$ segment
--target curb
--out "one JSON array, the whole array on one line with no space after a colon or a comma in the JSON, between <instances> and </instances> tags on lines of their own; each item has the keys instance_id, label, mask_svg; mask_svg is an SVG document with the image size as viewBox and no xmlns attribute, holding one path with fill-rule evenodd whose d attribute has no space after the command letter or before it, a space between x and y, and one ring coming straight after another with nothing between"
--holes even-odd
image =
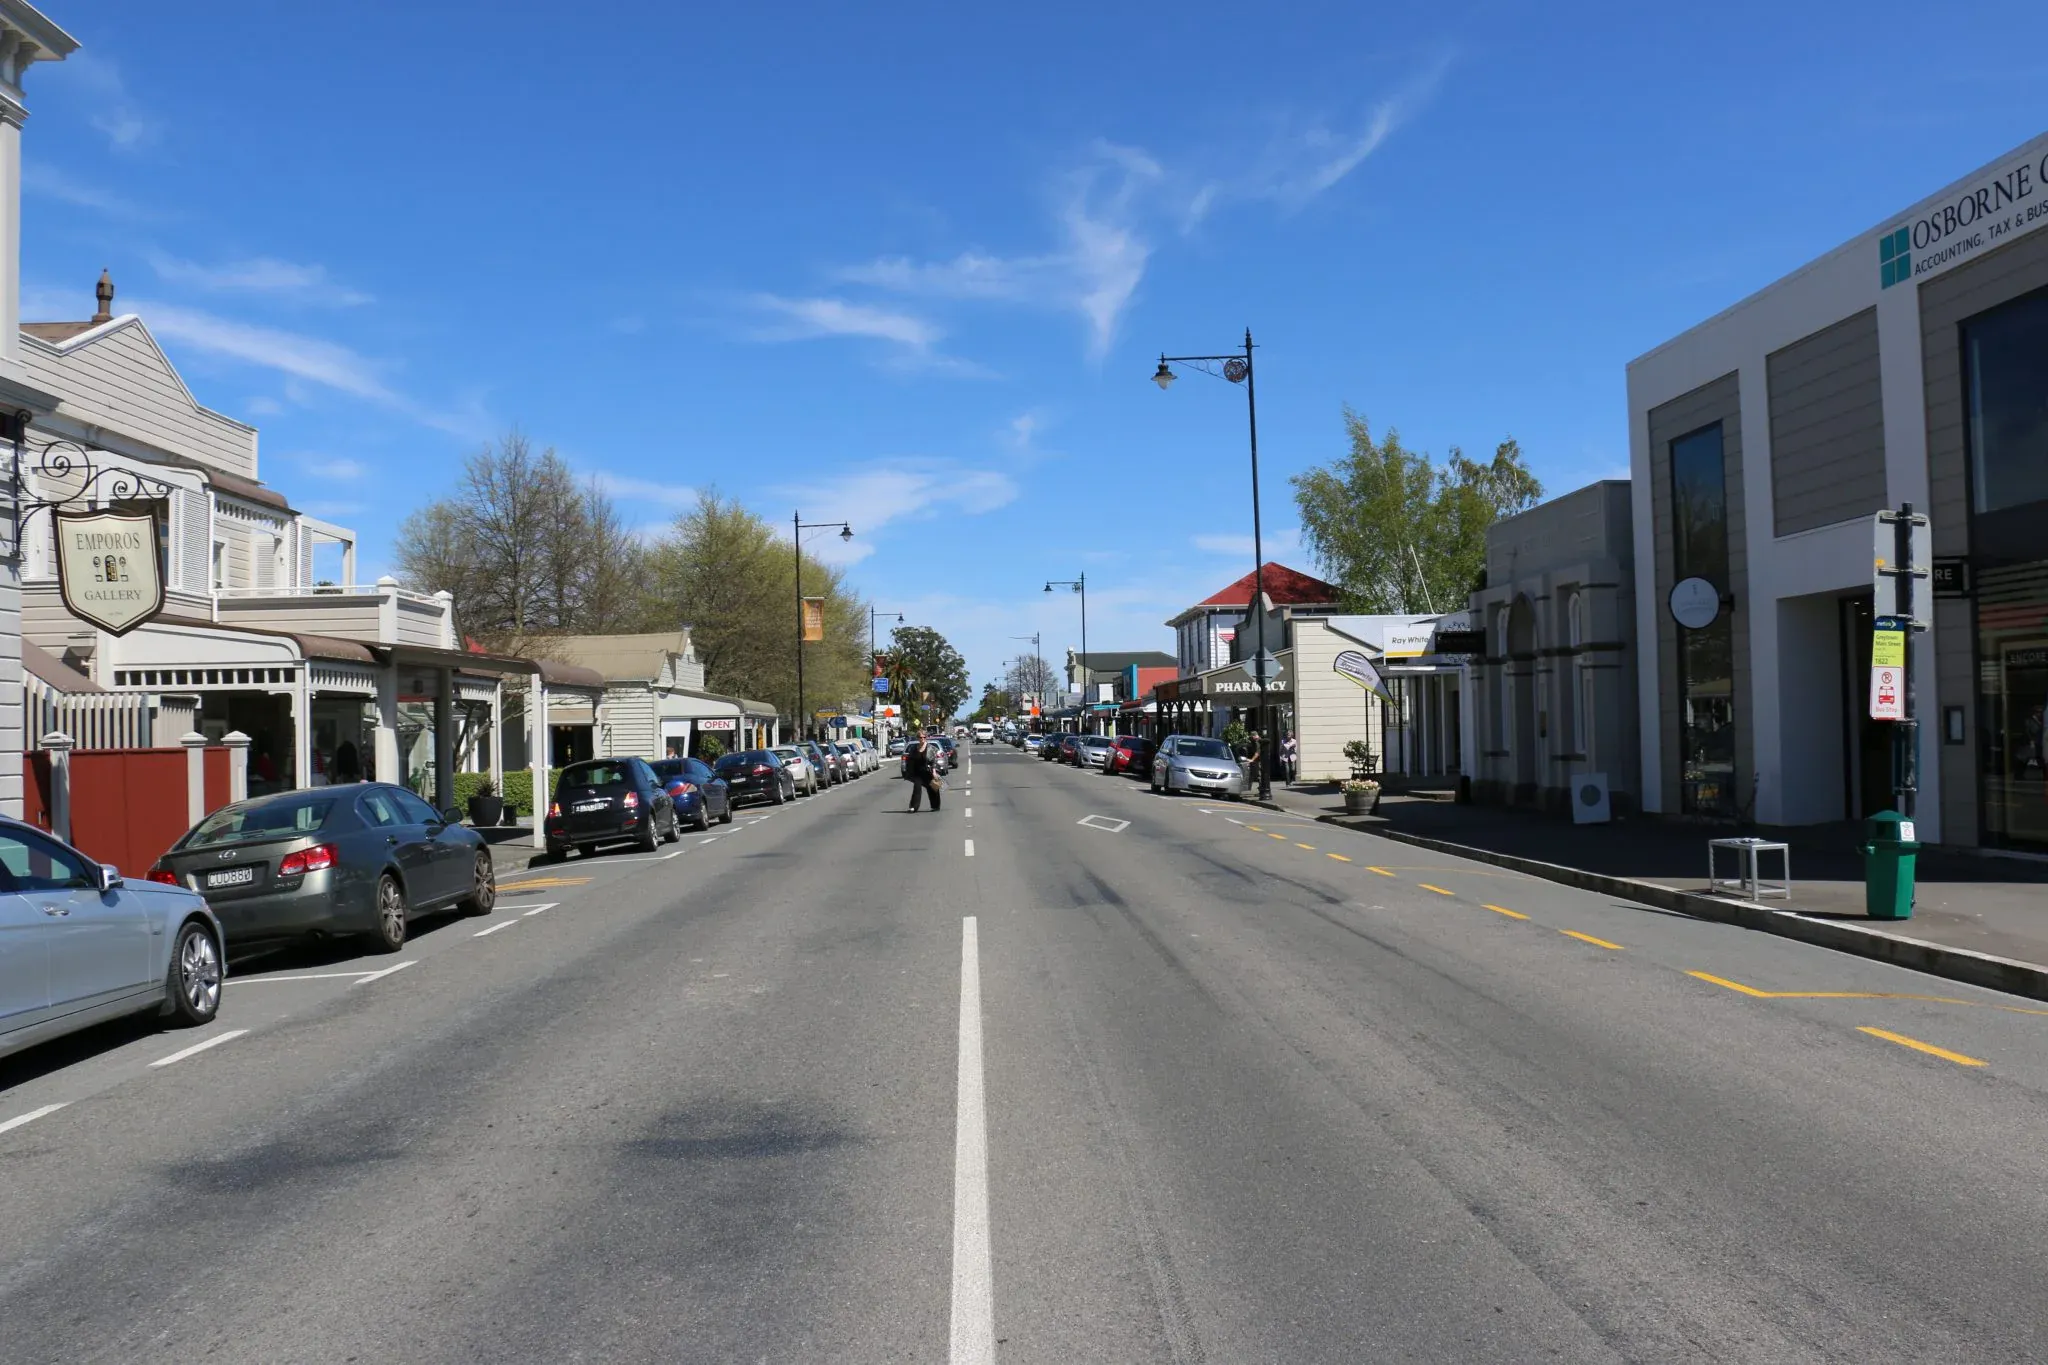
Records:
<instances>
[{"instance_id":1,"label":"curb","mask_svg":"<svg viewBox=\"0 0 2048 1365\"><path fill-rule=\"evenodd\" d=\"M1376 826L1353 823L1341 816L1315 816L1320 822L1404 844L1474 860L1587 891L1614 896L1670 912L1769 933L1984 988L2040 1000L2048 1000L2048 966L1943 945L1857 925L1812 918L1795 911L1775 909L1529 859Z\"/></svg>"}]
</instances>

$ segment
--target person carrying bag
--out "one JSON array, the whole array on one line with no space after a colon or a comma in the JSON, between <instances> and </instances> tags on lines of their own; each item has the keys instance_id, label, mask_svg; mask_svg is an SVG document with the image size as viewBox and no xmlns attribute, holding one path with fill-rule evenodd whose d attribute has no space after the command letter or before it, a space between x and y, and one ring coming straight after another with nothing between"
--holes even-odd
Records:
<instances>
[{"instance_id":1,"label":"person carrying bag","mask_svg":"<svg viewBox=\"0 0 2048 1365\"><path fill-rule=\"evenodd\" d=\"M943 786L931 753L928 739L920 738L917 744L905 754L904 775L913 785L908 810L915 812L919 810L922 797L929 793L932 811L936 812L940 809Z\"/></svg>"}]
</instances>

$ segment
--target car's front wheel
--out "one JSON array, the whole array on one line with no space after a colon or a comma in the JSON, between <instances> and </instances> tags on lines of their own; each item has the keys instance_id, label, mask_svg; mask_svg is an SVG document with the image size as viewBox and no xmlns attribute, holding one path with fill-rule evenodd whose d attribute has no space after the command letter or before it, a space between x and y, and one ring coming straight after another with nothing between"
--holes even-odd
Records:
<instances>
[{"instance_id":1,"label":"car's front wheel","mask_svg":"<svg viewBox=\"0 0 2048 1365\"><path fill-rule=\"evenodd\" d=\"M395 877L386 872L378 880L375 895L375 923L369 936L373 950L387 953L399 951L407 940L408 912L403 889Z\"/></svg>"},{"instance_id":2,"label":"car's front wheel","mask_svg":"<svg viewBox=\"0 0 2048 1365\"><path fill-rule=\"evenodd\" d=\"M496 892L494 863L488 850L479 849L474 862L470 892L458 903L458 907L465 915L482 916L490 914L495 906Z\"/></svg>"},{"instance_id":3,"label":"car's front wheel","mask_svg":"<svg viewBox=\"0 0 2048 1365\"><path fill-rule=\"evenodd\" d=\"M167 1011L180 1027L195 1027L211 1022L218 1014L223 980L221 952L210 931L201 923L191 922L182 927L174 944L166 982Z\"/></svg>"}]
</instances>

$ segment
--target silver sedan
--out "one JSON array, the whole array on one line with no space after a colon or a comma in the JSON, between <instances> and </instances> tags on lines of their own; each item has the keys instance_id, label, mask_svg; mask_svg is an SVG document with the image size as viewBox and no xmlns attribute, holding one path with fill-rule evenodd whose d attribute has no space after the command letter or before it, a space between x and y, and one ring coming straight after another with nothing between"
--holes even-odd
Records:
<instances>
[{"instance_id":1,"label":"silver sedan","mask_svg":"<svg viewBox=\"0 0 2048 1365\"><path fill-rule=\"evenodd\" d=\"M0 1056L123 1015L154 1010L187 1027L208 1023L217 1015L225 972L223 931L203 898L188 889L126 881L119 873L37 828L0 816Z\"/></svg>"},{"instance_id":2,"label":"silver sedan","mask_svg":"<svg viewBox=\"0 0 2048 1365\"><path fill-rule=\"evenodd\" d=\"M1246 789L1246 776L1242 765L1226 744L1212 736L1172 735L1163 740L1152 762L1151 787L1153 791L1209 793L1235 799L1242 798Z\"/></svg>"}]
</instances>

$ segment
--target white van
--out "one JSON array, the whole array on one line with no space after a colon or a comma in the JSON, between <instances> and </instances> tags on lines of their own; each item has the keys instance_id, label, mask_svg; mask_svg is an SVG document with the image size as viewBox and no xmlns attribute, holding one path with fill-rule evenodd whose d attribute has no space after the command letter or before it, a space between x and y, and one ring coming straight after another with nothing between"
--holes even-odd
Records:
<instances>
[{"instance_id":1,"label":"white van","mask_svg":"<svg viewBox=\"0 0 2048 1365\"><path fill-rule=\"evenodd\" d=\"M989 722L976 722L973 727L973 735L976 743L989 743L993 742L995 732L993 724Z\"/></svg>"}]
</instances>

